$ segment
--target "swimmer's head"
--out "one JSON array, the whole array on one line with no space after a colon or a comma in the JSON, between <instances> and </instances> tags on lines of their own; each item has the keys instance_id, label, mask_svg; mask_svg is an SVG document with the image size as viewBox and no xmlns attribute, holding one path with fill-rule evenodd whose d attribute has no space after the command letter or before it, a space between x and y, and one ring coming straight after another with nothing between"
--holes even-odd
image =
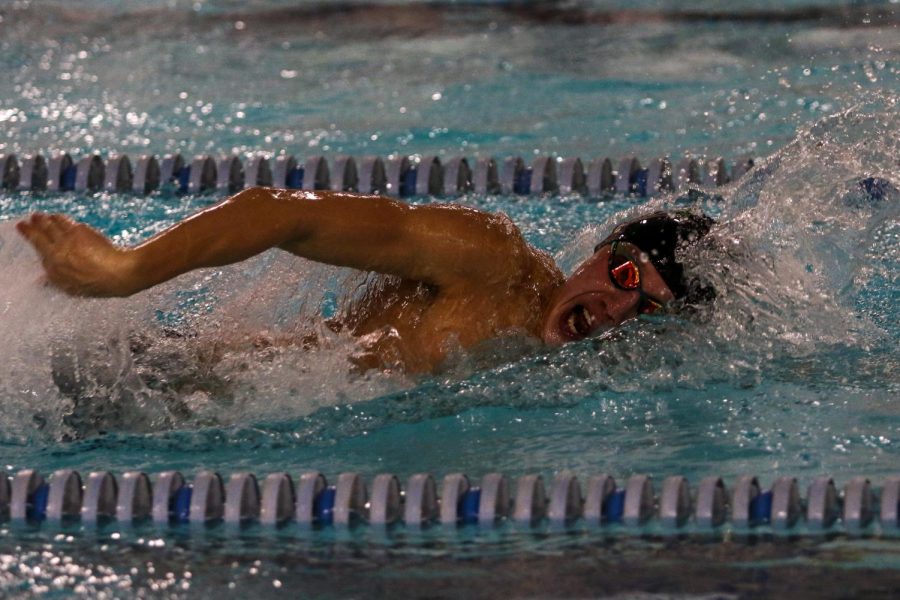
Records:
<instances>
[{"instance_id":1,"label":"swimmer's head","mask_svg":"<svg viewBox=\"0 0 900 600\"><path fill-rule=\"evenodd\" d=\"M553 297L544 318L543 337L545 342L555 344L582 339L611 328L631 318L660 310L678 298L691 302L707 299L714 295L713 291L686 277L680 253L697 242L709 232L714 221L708 216L687 211L670 212L657 211L620 224L613 232L596 246L593 255L580 265Z\"/></svg>"},{"instance_id":2,"label":"swimmer's head","mask_svg":"<svg viewBox=\"0 0 900 600\"><path fill-rule=\"evenodd\" d=\"M595 252L602 246L618 241L627 241L641 249L677 299L696 294L695 284L688 282L685 276L684 267L677 254L694 245L709 232L714 222L712 218L702 213L695 213L686 209L672 213L658 211L645 215L618 225L608 237L595 247Z\"/></svg>"}]
</instances>

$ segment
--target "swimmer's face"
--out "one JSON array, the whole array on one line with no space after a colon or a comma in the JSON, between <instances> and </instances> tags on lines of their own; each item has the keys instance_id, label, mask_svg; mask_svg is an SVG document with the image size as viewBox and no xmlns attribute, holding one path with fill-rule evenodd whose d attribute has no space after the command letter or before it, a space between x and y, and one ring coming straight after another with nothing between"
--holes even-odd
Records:
<instances>
[{"instance_id":1,"label":"swimmer's face","mask_svg":"<svg viewBox=\"0 0 900 600\"><path fill-rule=\"evenodd\" d=\"M572 275L554 294L544 318L542 337L547 344L557 345L571 341L577 341L610 329L642 313L651 312L674 299L674 295L646 255L636 246L627 242L616 242L599 247L593 255L580 265Z\"/></svg>"}]
</instances>

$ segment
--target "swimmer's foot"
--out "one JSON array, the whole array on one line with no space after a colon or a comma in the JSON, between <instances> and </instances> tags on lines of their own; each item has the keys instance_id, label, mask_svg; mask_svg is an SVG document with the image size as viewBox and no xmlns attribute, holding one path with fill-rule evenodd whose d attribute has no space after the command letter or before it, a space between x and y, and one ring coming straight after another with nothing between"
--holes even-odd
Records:
<instances>
[{"instance_id":1,"label":"swimmer's foot","mask_svg":"<svg viewBox=\"0 0 900 600\"><path fill-rule=\"evenodd\" d=\"M133 262L128 251L117 247L101 233L86 225L75 222L65 216L36 213L16 225L17 229L32 245L39 254L49 282L70 294L84 296L124 296L134 292L131 282Z\"/></svg>"}]
</instances>

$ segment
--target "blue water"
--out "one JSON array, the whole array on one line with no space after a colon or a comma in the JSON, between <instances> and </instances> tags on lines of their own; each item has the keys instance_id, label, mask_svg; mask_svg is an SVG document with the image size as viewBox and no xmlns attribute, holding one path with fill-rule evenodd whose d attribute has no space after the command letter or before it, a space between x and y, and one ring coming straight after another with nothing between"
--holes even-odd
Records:
<instances>
[{"instance_id":1,"label":"blue water","mask_svg":"<svg viewBox=\"0 0 900 600\"><path fill-rule=\"evenodd\" d=\"M398 154L612 156L757 156L762 167L702 203L724 223L716 233L733 252L711 258L710 279L724 291L708 314L657 318L627 324L619 337L552 350L520 343L496 348L488 356L462 356L439 375L413 379L399 374L352 374L346 358L353 341L336 336L316 352L264 351L242 341L209 373L197 357L204 345L313 327L365 281L365 276L271 252L240 265L191 274L126 300L75 300L40 285L38 262L16 237L11 223L33 210L62 212L92 224L126 245L138 242L213 201L216 197L0 194L0 462L10 474L28 466L49 473L59 468L160 471L164 469L271 472L318 469L332 477L343 471L396 474L465 472L475 478L495 470L512 477L571 469L584 478L596 473L686 475L693 483L707 475L797 476L802 488L818 474L832 474L839 485L858 474L877 484L900 467L898 279L900 272L900 197L871 201L855 185L860 177L875 176L900 183L896 14L889 23L644 21L639 25L566 25L522 16L495 5L458 11L416 3L351 14L277 12L284 2L252 3L90 3L78 8L22 2L0 4L0 151L248 152L262 150L297 154ZM291 530L275 543L256 529L239 538L216 531L199 540L185 532L105 530L95 535L76 527L61 531L0 529L1 589L10 593L83 587L84 593L188 593L192 577L228 594L221 581L237 582L236 595L263 571L267 591L283 573L279 547L318 557L376 556L387 549L401 555L453 557L555 553L560 538L439 532L319 539ZM509 215L533 245L553 253L565 271L573 269L617 219L641 209L627 199L469 197L458 202ZM53 355L76 354L96 379L95 412L78 418L50 375ZM147 363L127 349L135 336L153 343ZM840 559L864 567L881 549ZM564 542L593 548L595 536ZM623 6L592 3L591 9L617 11ZM191 335L166 337L162 325ZM176 379L200 382L174 391ZM646 1L638 7L673 9Z\"/></svg>"}]
</instances>

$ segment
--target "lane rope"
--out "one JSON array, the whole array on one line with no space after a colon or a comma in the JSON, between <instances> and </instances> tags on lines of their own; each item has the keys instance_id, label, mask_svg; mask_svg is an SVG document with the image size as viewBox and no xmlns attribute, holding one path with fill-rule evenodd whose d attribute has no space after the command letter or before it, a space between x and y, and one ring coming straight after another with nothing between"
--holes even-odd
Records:
<instances>
[{"instance_id":1,"label":"lane rope","mask_svg":"<svg viewBox=\"0 0 900 600\"><path fill-rule=\"evenodd\" d=\"M577 194L588 197L619 195L645 198L686 189L690 185L712 189L737 180L753 167L755 159L748 157L729 162L722 158L705 159L686 156L674 162L666 157L654 158L645 164L633 155L618 159L603 157L585 161L577 157L536 156L529 164L519 155L500 159L486 157L471 159L459 155L443 160L437 156L365 156L358 160L351 156L311 156L302 161L289 154L266 155L258 152L245 157L201 155L186 158L178 153L162 155L145 154L132 158L125 154L113 153L103 159L99 153L89 153L76 159L62 151L48 154L0 154L0 188L12 192L45 192L112 193L145 195L159 191L182 194L233 193L249 187L268 186L288 189L349 191L405 197L418 196L451 197L471 193L483 195L510 194L525 196Z\"/></svg>"},{"instance_id":2,"label":"lane rope","mask_svg":"<svg viewBox=\"0 0 900 600\"><path fill-rule=\"evenodd\" d=\"M674 533L687 528L712 531L727 526L743 531L762 527L795 533L834 531L857 535L900 532L900 475L887 477L877 490L866 477L852 477L840 490L830 476L814 478L803 496L796 477L779 476L768 489L753 475L740 476L729 489L720 476L705 476L694 489L681 474L664 478L658 494L650 476L633 474L621 484L608 474L593 475L582 481L571 471L559 472L547 483L541 475L529 474L513 480L500 473L487 473L477 484L464 473L449 473L439 482L429 473L413 474L402 487L399 477L391 473L377 474L370 487L359 473L342 473L331 483L318 471L301 472L296 479L286 472L269 473L261 482L250 472L237 472L225 480L219 473L203 469L189 481L178 470L159 473L152 484L148 474L133 470L118 477L107 471L91 472L85 480L75 469L59 469L46 479L37 470L23 469L10 478L0 477L0 520L31 523L80 521L85 528L114 521L123 526L149 521L161 525L225 523L235 525L255 523L270 527L293 523L308 526L343 528L358 526L383 527L400 524L413 529L439 525L453 527L471 524L491 528L506 522L529 528L543 523L562 528L581 526L600 529L617 524L631 531L652 523Z\"/></svg>"}]
</instances>

